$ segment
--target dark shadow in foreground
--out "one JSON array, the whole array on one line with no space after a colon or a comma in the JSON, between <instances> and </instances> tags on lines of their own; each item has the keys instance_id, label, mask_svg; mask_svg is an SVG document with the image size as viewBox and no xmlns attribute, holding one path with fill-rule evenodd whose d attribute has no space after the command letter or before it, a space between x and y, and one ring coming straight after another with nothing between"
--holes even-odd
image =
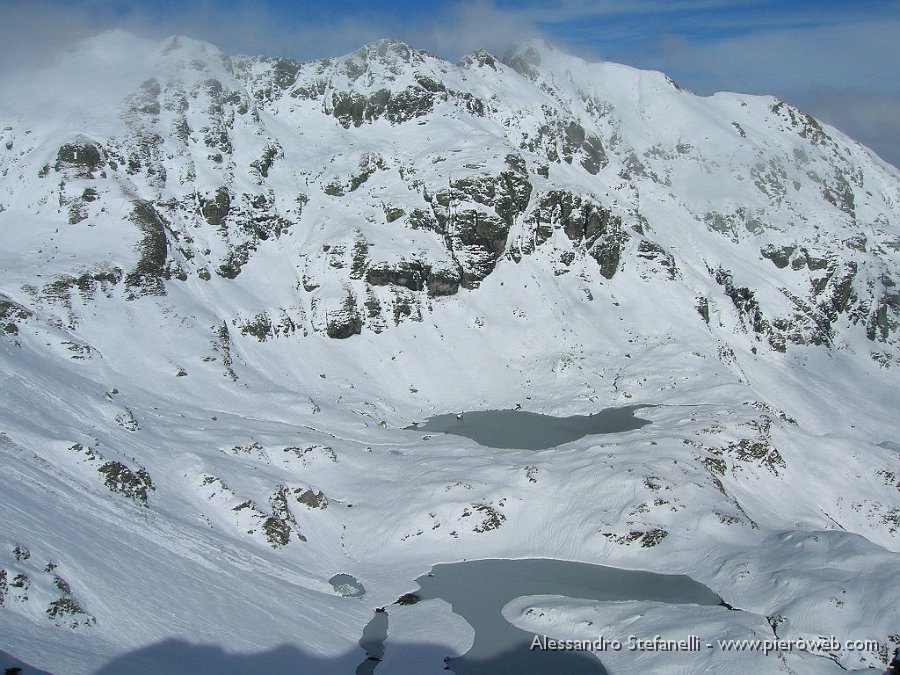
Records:
<instances>
[{"instance_id":1,"label":"dark shadow in foreground","mask_svg":"<svg viewBox=\"0 0 900 675\"><path fill-rule=\"evenodd\" d=\"M609 675L607 671L596 657L588 653L576 651L530 650L530 641L523 641L509 651L489 659L479 660L468 659L465 655L448 660L448 668L457 675L541 675L558 673L568 675Z\"/></svg>"},{"instance_id":2,"label":"dark shadow in foreground","mask_svg":"<svg viewBox=\"0 0 900 675\"><path fill-rule=\"evenodd\" d=\"M38 669L0 649L0 667L3 671L4 675L53 675L46 671Z\"/></svg>"},{"instance_id":3,"label":"dark shadow in foreground","mask_svg":"<svg viewBox=\"0 0 900 675\"><path fill-rule=\"evenodd\" d=\"M379 662L367 660L361 650L331 658L324 658L310 654L294 646L285 645L266 652L248 654L230 653L217 646L192 644L179 640L171 639L118 657L93 675L248 675L252 674L281 675L351 675L358 672L379 674ZM409 673L419 672L414 663L424 672L436 672L443 668L452 669L460 675L480 674L503 675L548 675L559 673L578 675L607 675L606 671L594 657L584 653L528 651L528 642L509 652L500 654L487 660L469 661L463 658L449 660L448 667L440 655L447 648L439 645L387 644L389 660L396 665L403 664L403 671ZM31 675L31 671L23 671L22 675Z\"/></svg>"},{"instance_id":4,"label":"dark shadow in foreground","mask_svg":"<svg viewBox=\"0 0 900 675\"><path fill-rule=\"evenodd\" d=\"M284 645L268 651L252 653L242 653L228 652L218 645L192 644L178 639L169 639L118 657L97 671L94 675L231 675L271 674L275 675L333 673L352 673L364 655L351 653L332 658L313 655L293 645Z\"/></svg>"}]
</instances>

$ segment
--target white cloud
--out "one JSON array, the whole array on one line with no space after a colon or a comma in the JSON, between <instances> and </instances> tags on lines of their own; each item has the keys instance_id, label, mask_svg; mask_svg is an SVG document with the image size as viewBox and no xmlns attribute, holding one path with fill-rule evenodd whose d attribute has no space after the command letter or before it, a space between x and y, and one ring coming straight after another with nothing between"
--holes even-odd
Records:
<instances>
[{"instance_id":1,"label":"white cloud","mask_svg":"<svg viewBox=\"0 0 900 675\"><path fill-rule=\"evenodd\" d=\"M887 161L900 166L900 82L895 75L900 61L900 43L895 39L900 33L900 20L886 20L846 22L815 27L774 30L702 43L669 37L662 42L658 68L668 71L682 84L700 93L724 90L776 95L802 108L871 147Z\"/></svg>"},{"instance_id":2,"label":"white cloud","mask_svg":"<svg viewBox=\"0 0 900 675\"><path fill-rule=\"evenodd\" d=\"M813 89L800 95L795 103L820 119L838 128L851 137L875 150L881 158L895 166L900 167L900 95L873 93L850 87L842 89L834 88Z\"/></svg>"},{"instance_id":3,"label":"white cloud","mask_svg":"<svg viewBox=\"0 0 900 675\"><path fill-rule=\"evenodd\" d=\"M745 35L701 43L671 38L665 41L662 58L670 68L692 71L707 78L712 87L740 82L746 90L783 89L797 86L850 85L878 90L891 89L900 91L900 82L896 77L896 64L900 62L900 43L895 39L900 33L900 19L836 24L817 27L763 31Z\"/></svg>"},{"instance_id":4,"label":"white cloud","mask_svg":"<svg viewBox=\"0 0 900 675\"><path fill-rule=\"evenodd\" d=\"M29 3L10 0L0 10L0 45L2 45L2 59L0 59L0 72L22 68L47 61L61 48L96 32L92 27L89 14L83 10L68 8L62 10L58 7L40 2Z\"/></svg>"},{"instance_id":5,"label":"white cloud","mask_svg":"<svg viewBox=\"0 0 900 675\"><path fill-rule=\"evenodd\" d=\"M765 11L772 6L760 0L549 0L540 3L505 0L468 0L434 12L415 12L412 19L370 11L339 16L339 10L289 18L275 15L264 0L241 0L230 3L226 16L213 0L186 0L176 12L161 12L152 5L127 5L109 0L93 0L71 7L49 0L0 0L0 44L4 45L0 71L45 59L67 43L116 26L157 40L178 33L212 42L229 53L262 54L305 59L341 55L380 37L396 37L454 60L481 46L501 55L508 46L542 34L565 49L588 58L606 58L669 73L681 84L700 93L725 90L773 94L795 103L871 146L891 163L900 163L897 104L900 92L895 64L900 63L900 18L884 4L824 11L817 17L790 11Z\"/></svg>"}]
</instances>

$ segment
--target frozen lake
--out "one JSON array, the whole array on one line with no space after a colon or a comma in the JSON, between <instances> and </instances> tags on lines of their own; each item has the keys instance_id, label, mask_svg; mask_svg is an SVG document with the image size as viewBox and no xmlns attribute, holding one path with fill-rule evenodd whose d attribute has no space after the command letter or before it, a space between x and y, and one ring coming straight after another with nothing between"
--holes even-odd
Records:
<instances>
[{"instance_id":1,"label":"frozen lake","mask_svg":"<svg viewBox=\"0 0 900 675\"><path fill-rule=\"evenodd\" d=\"M537 595L553 595L601 601L646 601L713 606L722 604L721 599L707 587L685 575L671 575L629 570L585 563L545 559L487 559L435 565L430 573L417 579L420 590L415 592L421 602L441 598L452 606L453 612L464 618L475 630L474 644L464 656L448 660L449 669L458 675L542 675L548 673L565 673L569 675L601 675L607 672L596 657L586 653L530 650L533 634L519 630L503 617L502 608L514 598ZM382 613L374 618L380 630L386 617ZM370 644L366 644L367 652L381 654Z\"/></svg>"},{"instance_id":2,"label":"frozen lake","mask_svg":"<svg viewBox=\"0 0 900 675\"><path fill-rule=\"evenodd\" d=\"M635 405L617 408L607 408L591 415L559 417L518 410L491 410L439 415L406 428L421 431L452 434L467 437L484 446L496 448L511 448L537 450L555 447L589 435L616 433L638 429L651 422L634 416L635 411L648 406Z\"/></svg>"}]
</instances>

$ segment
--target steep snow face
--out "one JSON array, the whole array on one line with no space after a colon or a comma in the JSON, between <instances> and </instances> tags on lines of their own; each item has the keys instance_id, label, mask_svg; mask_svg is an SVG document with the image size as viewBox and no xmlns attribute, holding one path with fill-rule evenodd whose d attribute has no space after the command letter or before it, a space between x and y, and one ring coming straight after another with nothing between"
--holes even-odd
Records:
<instances>
[{"instance_id":1,"label":"steep snow face","mask_svg":"<svg viewBox=\"0 0 900 675\"><path fill-rule=\"evenodd\" d=\"M482 557L554 557L692 575L746 614L684 612L684 624L660 609L642 625L690 629L691 617L726 637L832 635L880 640L881 650L782 654L780 665L812 672L884 664L896 636L900 468L897 435L900 226L899 172L836 130L773 98L729 94L698 98L663 76L610 63L590 64L534 42L501 59L479 51L455 65L396 41L378 41L342 58L312 62L227 56L213 46L177 36L159 45L115 31L82 43L51 68L0 82L0 441L4 470L0 476L0 649L37 667L67 673L93 672L113 661L120 671L224 667L228 654L190 648L199 643L236 653L231 665L350 670L363 659L357 642L373 608L390 604L435 562ZM588 437L548 451L489 450L463 439L402 430L415 420L452 411L516 407L548 414L579 414L638 402L652 425L613 436ZM424 673L464 650L469 630L443 606L392 607L391 626L416 626L416 636L389 634L385 658ZM581 637L583 607L553 600L547 627L523 606L510 621L555 635ZM352 574L367 591L360 599L336 595L328 579ZM730 654L703 653L686 666L726 668ZM767 669L773 658L756 655L737 665ZM620 610L597 609L614 624Z\"/></svg>"}]
</instances>

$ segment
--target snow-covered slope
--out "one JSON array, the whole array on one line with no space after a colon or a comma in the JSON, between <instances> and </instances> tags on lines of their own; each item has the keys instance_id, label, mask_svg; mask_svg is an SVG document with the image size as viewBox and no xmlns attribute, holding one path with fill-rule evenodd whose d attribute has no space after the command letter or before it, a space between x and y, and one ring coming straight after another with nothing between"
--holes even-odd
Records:
<instances>
[{"instance_id":1,"label":"snow-covered slope","mask_svg":"<svg viewBox=\"0 0 900 675\"><path fill-rule=\"evenodd\" d=\"M744 656L709 654L685 667L826 672L883 664L897 637L900 563L900 442L896 417L900 388L900 173L846 136L776 99L730 94L698 98L661 75L608 63L590 64L534 42L501 60L481 51L455 65L396 41L379 41L342 58L311 62L226 56L213 46L178 36L158 45L115 31L81 43L50 68L0 81L0 453L0 650L54 673L225 670L351 672L364 656L356 644L373 608L391 603L434 563L480 557L552 557L692 575L745 613L739 618L684 612L684 634L694 620L736 638L758 625L782 638L825 636L879 639L882 651ZM582 414L625 403L660 404L642 412L653 424L616 436L588 438L548 451L493 450L456 437L425 437L401 428L436 412L515 407L552 414ZM432 624L436 653L457 654L466 629L441 609L399 608ZM368 589L362 600L337 596L328 581L336 573L354 574ZM576 634L580 606L557 606L561 635ZM406 661L439 671L425 656L411 649ZM676 620L658 609L647 630ZM609 671L630 672L619 659Z\"/></svg>"}]
</instances>

